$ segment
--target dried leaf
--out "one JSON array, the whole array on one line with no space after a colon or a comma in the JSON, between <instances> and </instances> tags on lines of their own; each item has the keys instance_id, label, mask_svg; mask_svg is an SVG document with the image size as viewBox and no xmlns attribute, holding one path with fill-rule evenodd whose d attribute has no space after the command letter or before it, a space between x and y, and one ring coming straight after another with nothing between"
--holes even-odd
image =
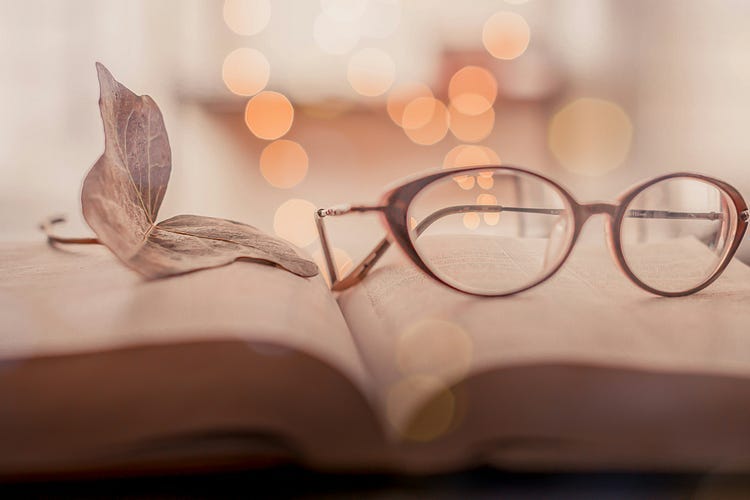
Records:
<instances>
[{"instance_id":1,"label":"dried leaf","mask_svg":"<svg viewBox=\"0 0 750 500\"><path fill-rule=\"evenodd\" d=\"M309 277L319 273L314 263L299 256L290 244L246 224L221 219L191 215L181 215L159 223L155 221L166 190L171 170L171 154L167 134L159 108L149 96L138 96L117 81L103 65L97 63L100 91L99 103L105 132L105 151L87 175L82 189L82 205L84 217L101 242L127 265L148 278L159 278L227 264L239 259L251 259L275 264L301 276Z\"/></svg>"}]
</instances>

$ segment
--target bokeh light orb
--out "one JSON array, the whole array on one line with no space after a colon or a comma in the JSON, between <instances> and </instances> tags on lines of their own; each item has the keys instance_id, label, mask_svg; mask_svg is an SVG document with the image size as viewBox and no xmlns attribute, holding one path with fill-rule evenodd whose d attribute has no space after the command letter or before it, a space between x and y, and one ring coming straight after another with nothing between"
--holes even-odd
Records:
<instances>
[{"instance_id":1,"label":"bokeh light orb","mask_svg":"<svg viewBox=\"0 0 750 500\"><path fill-rule=\"evenodd\" d=\"M254 35L265 29L269 22L271 14L271 5L270 0L225 0L223 8L223 15L226 25L234 32L240 35L249 36Z\"/></svg>"},{"instance_id":2,"label":"bokeh light orb","mask_svg":"<svg viewBox=\"0 0 750 500\"><path fill-rule=\"evenodd\" d=\"M476 230L479 226L481 221L479 213L471 212L464 214L463 219L463 223L466 228L472 230Z\"/></svg>"},{"instance_id":3,"label":"bokeh light orb","mask_svg":"<svg viewBox=\"0 0 750 500\"><path fill-rule=\"evenodd\" d=\"M433 94L430 88L426 84L415 82L409 82L394 87L389 93L387 101L387 112L392 121L402 128L403 124L403 116L406 106L414 100L420 97L428 97L432 98ZM425 119L423 124L427 122L433 111L430 111L429 116Z\"/></svg>"},{"instance_id":4,"label":"bokeh light orb","mask_svg":"<svg viewBox=\"0 0 750 500\"><path fill-rule=\"evenodd\" d=\"M304 247L309 245L315 241L317 237L317 231L314 224L313 216L316 209L315 205L308 201L303 199L292 198L281 204L276 211L274 217L273 225L275 233L280 237L300 247Z\"/></svg>"},{"instance_id":5,"label":"bokeh light orb","mask_svg":"<svg viewBox=\"0 0 750 500\"><path fill-rule=\"evenodd\" d=\"M467 191L472 190L475 186L475 177L471 175L458 175L453 177L453 179L458 185L462 189Z\"/></svg>"},{"instance_id":6,"label":"bokeh light orb","mask_svg":"<svg viewBox=\"0 0 750 500\"><path fill-rule=\"evenodd\" d=\"M494 195L487 193L483 193L478 195L476 203L480 205L497 205L497 199Z\"/></svg>"},{"instance_id":7,"label":"bokeh light orb","mask_svg":"<svg viewBox=\"0 0 750 500\"><path fill-rule=\"evenodd\" d=\"M260 171L267 182L274 187L285 189L294 187L304 179L308 170L308 156L304 148L298 142L281 139L268 144L263 150L260 157Z\"/></svg>"},{"instance_id":8,"label":"bokeh light orb","mask_svg":"<svg viewBox=\"0 0 750 500\"><path fill-rule=\"evenodd\" d=\"M467 145L459 151L455 159L457 166L497 165L502 164L499 155L492 149L486 146L471 145Z\"/></svg>"},{"instance_id":9,"label":"bokeh light orb","mask_svg":"<svg viewBox=\"0 0 750 500\"><path fill-rule=\"evenodd\" d=\"M452 391L443 385L439 379L423 375L413 375L405 378L392 385L387 392L386 399L386 415L389 422L403 440L422 442L428 442L438 438L450 430L451 425L456 417L456 400ZM417 415L413 413L415 401L427 401Z\"/></svg>"},{"instance_id":10,"label":"bokeh light orb","mask_svg":"<svg viewBox=\"0 0 750 500\"><path fill-rule=\"evenodd\" d=\"M497 199L494 195L487 193L483 193L478 195L476 202L476 204L481 205L485 205L494 206L498 204ZM500 214L495 212L482 213L484 222L488 225L493 226L497 225L499 222ZM479 181L486 178L482 176L478 176L477 181L479 184Z\"/></svg>"},{"instance_id":11,"label":"bokeh light orb","mask_svg":"<svg viewBox=\"0 0 750 500\"><path fill-rule=\"evenodd\" d=\"M294 117L294 109L290 101L283 95L277 92L269 91L263 91L251 98L246 105L245 114L245 121L247 126L253 134L262 139L273 140L283 136L291 128Z\"/></svg>"},{"instance_id":12,"label":"bokeh light orb","mask_svg":"<svg viewBox=\"0 0 750 500\"><path fill-rule=\"evenodd\" d=\"M404 107L404 111L402 115L402 127L405 129L418 129L423 127L429 123L435 115L436 109L439 105L440 101L431 96L421 96L416 98L411 101Z\"/></svg>"},{"instance_id":13,"label":"bokeh light orb","mask_svg":"<svg viewBox=\"0 0 750 500\"><path fill-rule=\"evenodd\" d=\"M624 162L630 150L632 139L632 124L626 112L618 105L610 101L593 98L582 98L569 103L554 115L550 122L548 130L548 144L551 151L560 164L568 170L581 174L594 176L604 174L617 168Z\"/></svg>"},{"instance_id":14,"label":"bokeh light orb","mask_svg":"<svg viewBox=\"0 0 750 500\"><path fill-rule=\"evenodd\" d=\"M530 27L524 18L519 14L512 12L503 12L496 13L485 22L482 34L482 40L486 49L493 57L503 60L512 60L522 55L526 50L530 41Z\"/></svg>"},{"instance_id":15,"label":"bokeh light orb","mask_svg":"<svg viewBox=\"0 0 750 500\"><path fill-rule=\"evenodd\" d=\"M445 156L443 162L443 168L448 169L462 167L491 165L496 166L502 164L499 155L493 150L487 146L471 144L461 144L451 149ZM494 181L492 171L480 172L477 176L464 174L454 176L453 179L462 190L471 190L477 185L483 189L491 189L494 185ZM471 226L476 219L471 217L467 219Z\"/></svg>"},{"instance_id":16,"label":"bokeh light orb","mask_svg":"<svg viewBox=\"0 0 750 500\"><path fill-rule=\"evenodd\" d=\"M493 150L487 146L470 144L461 144L451 149L444 158L443 164L443 168L451 168L471 166L496 165L500 165L501 161L499 155Z\"/></svg>"},{"instance_id":17,"label":"bokeh light orb","mask_svg":"<svg viewBox=\"0 0 750 500\"><path fill-rule=\"evenodd\" d=\"M476 115L486 112L495 102L497 95L497 81L490 71L484 68L476 66L467 66L457 71L451 78L448 89L451 106L466 115Z\"/></svg>"},{"instance_id":18,"label":"bokeh light orb","mask_svg":"<svg viewBox=\"0 0 750 500\"><path fill-rule=\"evenodd\" d=\"M251 48L238 48L227 55L224 61L222 69L222 74L223 80L228 89L235 94L243 96L251 96L258 93L265 88L269 80L270 74L270 65L266 57L258 50Z\"/></svg>"},{"instance_id":19,"label":"bokeh light orb","mask_svg":"<svg viewBox=\"0 0 750 500\"><path fill-rule=\"evenodd\" d=\"M388 91L395 79L396 68L392 57L384 51L376 48L364 48L352 55L348 64L347 79L354 90L361 95L371 97L381 95Z\"/></svg>"},{"instance_id":20,"label":"bokeh light orb","mask_svg":"<svg viewBox=\"0 0 750 500\"><path fill-rule=\"evenodd\" d=\"M431 97L419 97L408 104L404 110L403 117L403 127L406 134L414 143L422 145L431 145L436 143L443 139L447 133L449 127L450 119L449 113L445 105L440 101Z\"/></svg>"},{"instance_id":21,"label":"bokeh light orb","mask_svg":"<svg viewBox=\"0 0 750 500\"><path fill-rule=\"evenodd\" d=\"M461 112L452 105L450 107L450 130L456 138L464 142L479 142L488 137L494 128L495 118L495 113L493 108L488 108L485 112L474 115L468 115Z\"/></svg>"},{"instance_id":22,"label":"bokeh light orb","mask_svg":"<svg viewBox=\"0 0 750 500\"><path fill-rule=\"evenodd\" d=\"M479 187L483 189L489 190L494 187L494 179L492 170L487 172L480 172L477 176L476 181Z\"/></svg>"}]
</instances>

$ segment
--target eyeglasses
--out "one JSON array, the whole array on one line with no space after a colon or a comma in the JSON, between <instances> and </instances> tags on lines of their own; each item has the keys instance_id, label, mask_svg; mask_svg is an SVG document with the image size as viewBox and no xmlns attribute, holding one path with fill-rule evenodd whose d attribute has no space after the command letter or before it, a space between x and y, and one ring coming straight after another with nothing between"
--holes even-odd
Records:
<instances>
[{"instance_id":1,"label":"eyeglasses","mask_svg":"<svg viewBox=\"0 0 750 500\"><path fill-rule=\"evenodd\" d=\"M614 203L580 203L557 183L537 173L509 166L461 167L428 174L401 184L385 194L378 205L341 205L316 211L316 222L333 290L343 290L361 282L394 241L420 269L436 280L456 290L472 295L500 297L517 293L539 285L558 271L571 252L587 219L601 213L606 216L607 239L612 256L626 276L643 289L662 296L681 296L695 293L712 283L731 261L747 228L750 215L747 204L737 190L725 182L698 174L678 173L661 176L631 188ZM381 212L388 234L363 261L344 277L338 277L323 218L358 212Z\"/></svg>"}]
</instances>

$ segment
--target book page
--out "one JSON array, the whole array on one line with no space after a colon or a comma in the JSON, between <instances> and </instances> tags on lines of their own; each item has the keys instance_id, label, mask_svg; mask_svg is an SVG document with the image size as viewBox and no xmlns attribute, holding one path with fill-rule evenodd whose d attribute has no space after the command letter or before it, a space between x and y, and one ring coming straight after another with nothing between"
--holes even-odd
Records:
<instances>
[{"instance_id":1,"label":"book page","mask_svg":"<svg viewBox=\"0 0 750 500\"><path fill-rule=\"evenodd\" d=\"M382 418L395 440L429 442L450 431L466 412L486 410L495 401L491 393L463 408L455 384L480 373L517 366L574 364L625 368L644 371L680 372L750 377L750 268L735 260L713 285L697 294L681 298L663 298L648 293L634 285L617 268L603 243L580 243L559 272L549 280L528 291L504 298L479 298L456 292L426 276L397 250L359 286L342 293L338 300L366 362L376 379ZM537 244L512 240L514 245L527 245L508 252L494 252L477 241L473 254L457 259L451 257L451 245L460 244L447 239L432 246L436 253L445 252L452 266L484 266L484 270L506 269L509 274L526 272L545 253ZM660 271L677 272L685 262L704 256L708 249L696 241L681 247L683 254L674 254L674 248L653 248L661 256ZM420 422L414 423L416 410L421 411ZM429 401L428 412L422 406Z\"/></svg>"},{"instance_id":2,"label":"book page","mask_svg":"<svg viewBox=\"0 0 750 500\"><path fill-rule=\"evenodd\" d=\"M368 400L370 381L339 308L321 276L305 279L266 264L244 262L155 281L144 280L100 246L68 246L56 249L40 244L2 244L0 264L0 400L0 476L52 472L106 470L171 470L183 463L205 466L284 459L325 466L332 464L371 462L383 451L383 437Z\"/></svg>"},{"instance_id":3,"label":"book page","mask_svg":"<svg viewBox=\"0 0 750 500\"><path fill-rule=\"evenodd\" d=\"M122 264L105 248L99 245L51 247L45 244L20 244L2 243L0 249L3 257L0 263L0 322L4 327L4 333L0 338L0 360L97 351L131 346L169 344L177 342L216 340L238 340L296 349L320 358L342 372L359 386L366 387L366 374L339 308L321 276L305 279L266 264L243 262L160 280L147 281Z\"/></svg>"}]
</instances>

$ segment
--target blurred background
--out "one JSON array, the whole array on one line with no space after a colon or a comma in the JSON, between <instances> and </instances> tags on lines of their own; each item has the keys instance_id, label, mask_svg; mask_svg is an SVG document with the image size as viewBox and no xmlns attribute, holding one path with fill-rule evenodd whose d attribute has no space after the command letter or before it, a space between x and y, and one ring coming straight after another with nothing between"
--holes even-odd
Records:
<instances>
[{"instance_id":1,"label":"blurred background","mask_svg":"<svg viewBox=\"0 0 750 500\"><path fill-rule=\"evenodd\" d=\"M750 33L747 29L750 2L691 0L483 0L443 2L424 0L68 0L0 1L0 91L4 99L0 119L0 227L3 240L40 239L36 224L49 214L68 214L72 224L64 232L76 235L87 231L80 215L79 196L82 179L104 149L94 61L103 62L121 82L139 94L150 94L162 108L173 151L173 169L160 220L183 212L231 218L283 236L321 258L312 220L313 208L344 202L375 202L389 183L422 170L459 165L498 163L528 167L561 182L581 200L610 199L634 183L667 171L690 170L721 177L750 197L750 112ZM376 218L354 216L335 221L333 238L342 267L384 234ZM750 243L740 248L742 258L750 261ZM466 189L483 190L479 179Z\"/></svg>"}]
</instances>

